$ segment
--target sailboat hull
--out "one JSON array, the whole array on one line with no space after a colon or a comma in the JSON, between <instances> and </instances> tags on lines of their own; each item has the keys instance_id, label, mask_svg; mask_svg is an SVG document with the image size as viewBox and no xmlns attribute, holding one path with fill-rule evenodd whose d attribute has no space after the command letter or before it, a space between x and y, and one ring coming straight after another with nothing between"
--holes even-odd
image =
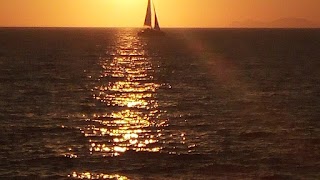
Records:
<instances>
[{"instance_id":1,"label":"sailboat hull","mask_svg":"<svg viewBox=\"0 0 320 180\"><path fill-rule=\"evenodd\" d=\"M138 36L145 37L154 37L159 36L163 36L166 34L162 31L153 29L145 29L143 30L139 32L138 31Z\"/></svg>"}]
</instances>

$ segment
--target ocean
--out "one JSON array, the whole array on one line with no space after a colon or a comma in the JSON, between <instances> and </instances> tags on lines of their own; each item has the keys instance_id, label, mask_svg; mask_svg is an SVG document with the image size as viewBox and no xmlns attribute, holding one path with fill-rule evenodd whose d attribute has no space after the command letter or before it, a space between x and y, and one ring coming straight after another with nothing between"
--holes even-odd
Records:
<instances>
[{"instance_id":1,"label":"ocean","mask_svg":"<svg viewBox=\"0 0 320 180\"><path fill-rule=\"evenodd\" d=\"M164 29L167 35L163 37L145 38L136 36L139 29L95 28L0 28L0 179L37 179L41 178L56 179L203 179L320 179L320 29Z\"/></svg>"}]
</instances>

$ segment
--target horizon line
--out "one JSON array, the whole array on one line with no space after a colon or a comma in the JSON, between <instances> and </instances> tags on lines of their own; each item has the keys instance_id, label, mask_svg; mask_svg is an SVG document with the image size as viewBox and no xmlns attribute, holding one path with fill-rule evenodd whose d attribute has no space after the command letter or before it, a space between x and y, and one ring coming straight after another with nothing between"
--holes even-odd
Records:
<instances>
[{"instance_id":1,"label":"horizon line","mask_svg":"<svg viewBox=\"0 0 320 180\"><path fill-rule=\"evenodd\" d=\"M285 26L281 27L270 27L256 26L251 27L241 26L214 26L210 27L206 26L203 27L199 26L198 27L194 26L178 26L174 27L164 26L165 27L161 27L161 29L320 29L320 26L300 27L290 27ZM143 27L131 26L133 27L119 26L73 26L0 26L0 28L95 28L104 29L102 28L109 29L117 29L115 28L122 29L144 29Z\"/></svg>"}]
</instances>

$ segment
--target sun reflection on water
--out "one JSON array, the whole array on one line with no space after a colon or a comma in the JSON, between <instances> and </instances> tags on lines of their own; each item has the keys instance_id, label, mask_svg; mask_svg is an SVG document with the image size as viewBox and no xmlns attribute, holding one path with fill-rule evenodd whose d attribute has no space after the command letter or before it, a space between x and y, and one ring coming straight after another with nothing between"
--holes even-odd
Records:
<instances>
[{"instance_id":1,"label":"sun reflection on water","mask_svg":"<svg viewBox=\"0 0 320 180\"><path fill-rule=\"evenodd\" d=\"M151 59L146 56L143 46L137 37L130 36L121 36L118 41L116 49L107 50L107 56L102 56L100 59L101 72L95 87L92 89L93 97L101 106L105 106L105 113L99 113L93 114L89 120L91 123L86 128L82 129L82 133L89 139L89 150L91 154L99 154L105 156L118 156L129 150L136 151L158 152L162 149L160 140L162 135L163 128L167 125L167 120L162 117L162 112L159 108L157 97L157 91L161 85L154 80L154 69Z\"/></svg>"},{"instance_id":2,"label":"sun reflection on water","mask_svg":"<svg viewBox=\"0 0 320 180\"><path fill-rule=\"evenodd\" d=\"M122 176L118 174L108 175L110 174L105 174L99 173L101 174L86 172L81 173L73 172L72 174L68 175L69 178L82 179L106 179L123 180L129 180L126 176Z\"/></svg>"}]
</instances>

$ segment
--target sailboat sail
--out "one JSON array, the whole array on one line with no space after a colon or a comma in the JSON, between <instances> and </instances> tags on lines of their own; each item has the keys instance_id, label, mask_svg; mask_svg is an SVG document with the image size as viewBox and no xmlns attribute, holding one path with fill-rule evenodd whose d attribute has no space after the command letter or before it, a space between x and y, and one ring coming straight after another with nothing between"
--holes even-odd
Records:
<instances>
[{"instance_id":1,"label":"sailboat sail","mask_svg":"<svg viewBox=\"0 0 320 180\"><path fill-rule=\"evenodd\" d=\"M151 18L152 15L151 12L152 14L151 9L151 0L148 0L148 4L145 20L144 25L149 27L150 29L152 26L152 19L151 21L152 16Z\"/></svg>"},{"instance_id":2,"label":"sailboat sail","mask_svg":"<svg viewBox=\"0 0 320 180\"><path fill-rule=\"evenodd\" d=\"M151 0L148 0L148 3L146 15L144 25L146 28L139 32L138 31L138 36L144 36L148 37L157 36L163 36L166 34L160 30L159 22L157 16L155 9L155 7L153 1L151 3ZM154 19L154 25L153 22L153 17ZM154 17L153 15L152 13L154 13ZM155 12L152 12L153 11Z\"/></svg>"},{"instance_id":3,"label":"sailboat sail","mask_svg":"<svg viewBox=\"0 0 320 180\"><path fill-rule=\"evenodd\" d=\"M156 30L160 30L160 28L158 20L156 13L155 7L154 4L153 4L155 16L155 24L154 29Z\"/></svg>"}]
</instances>

